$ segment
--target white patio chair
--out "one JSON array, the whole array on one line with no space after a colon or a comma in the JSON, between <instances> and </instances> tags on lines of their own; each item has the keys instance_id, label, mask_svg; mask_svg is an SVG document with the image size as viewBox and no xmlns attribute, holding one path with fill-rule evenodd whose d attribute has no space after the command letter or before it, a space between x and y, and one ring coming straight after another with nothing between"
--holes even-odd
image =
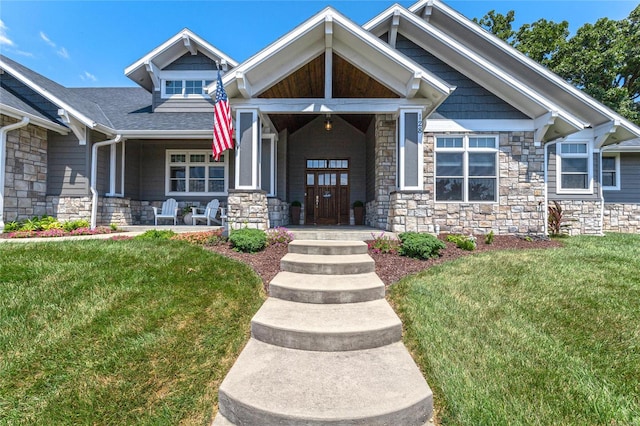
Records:
<instances>
[{"instance_id":1,"label":"white patio chair","mask_svg":"<svg viewBox=\"0 0 640 426\"><path fill-rule=\"evenodd\" d=\"M154 212L155 225L156 227L158 223L158 219L172 219L174 223L172 224L177 225L178 209L177 201L173 197L163 202L162 207L159 213L157 207L152 207Z\"/></svg>"},{"instance_id":2,"label":"white patio chair","mask_svg":"<svg viewBox=\"0 0 640 426\"><path fill-rule=\"evenodd\" d=\"M195 227L197 220L206 220L209 227L212 221L216 224L223 225L226 217L224 209L219 207L220 203L218 199L214 199L208 203L203 213L198 213L199 208L192 207L192 222ZM222 211L221 212L220 219L217 219L218 210Z\"/></svg>"}]
</instances>

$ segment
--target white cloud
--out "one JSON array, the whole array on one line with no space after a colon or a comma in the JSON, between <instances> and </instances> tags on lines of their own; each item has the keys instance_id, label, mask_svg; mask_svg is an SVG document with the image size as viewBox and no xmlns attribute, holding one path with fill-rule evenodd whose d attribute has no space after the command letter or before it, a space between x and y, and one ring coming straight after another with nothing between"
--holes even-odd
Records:
<instances>
[{"instance_id":1,"label":"white cloud","mask_svg":"<svg viewBox=\"0 0 640 426\"><path fill-rule=\"evenodd\" d=\"M69 54L66 48L62 47L57 51L57 54L63 58L68 59L69 59Z\"/></svg>"},{"instance_id":2,"label":"white cloud","mask_svg":"<svg viewBox=\"0 0 640 426\"><path fill-rule=\"evenodd\" d=\"M50 40L46 34L44 32L40 31L40 38L46 43L50 46L54 48L56 47L56 44Z\"/></svg>"},{"instance_id":3,"label":"white cloud","mask_svg":"<svg viewBox=\"0 0 640 426\"><path fill-rule=\"evenodd\" d=\"M15 53L18 55L28 57L34 57L34 54L30 52L19 50L15 50Z\"/></svg>"},{"instance_id":4,"label":"white cloud","mask_svg":"<svg viewBox=\"0 0 640 426\"><path fill-rule=\"evenodd\" d=\"M13 46L14 46L14 42L10 39L8 38L7 33L8 28L6 26L2 20L0 20L0 45Z\"/></svg>"},{"instance_id":5,"label":"white cloud","mask_svg":"<svg viewBox=\"0 0 640 426\"><path fill-rule=\"evenodd\" d=\"M86 81L90 81L95 82L97 81L97 77L94 75L86 71L82 74L80 76L81 80Z\"/></svg>"}]
</instances>

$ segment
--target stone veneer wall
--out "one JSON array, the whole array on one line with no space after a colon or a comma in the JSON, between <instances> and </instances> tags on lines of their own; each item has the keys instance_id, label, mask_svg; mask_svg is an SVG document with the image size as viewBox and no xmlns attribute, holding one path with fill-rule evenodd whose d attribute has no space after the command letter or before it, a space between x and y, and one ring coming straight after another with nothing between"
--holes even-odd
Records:
<instances>
[{"instance_id":1,"label":"stone veneer wall","mask_svg":"<svg viewBox=\"0 0 640 426\"><path fill-rule=\"evenodd\" d=\"M492 231L498 234L523 234L544 235L544 152L542 147L533 147L533 132L506 132L499 135L500 144L499 153L498 203L434 203L435 178L434 173L434 146L435 136L430 134L424 136L425 149L424 154L424 191L393 192L390 199L389 222L389 230L395 232L415 231L426 232L435 232L438 228L441 232L482 234Z\"/></svg>"},{"instance_id":2,"label":"stone veneer wall","mask_svg":"<svg viewBox=\"0 0 640 426\"><path fill-rule=\"evenodd\" d=\"M5 223L46 214L47 149L47 130L30 124L24 127L8 132L6 150L6 163L4 199L4 212L3 217ZM3 127L17 122L18 120L2 115L0 125Z\"/></svg>"},{"instance_id":3,"label":"stone veneer wall","mask_svg":"<svg viewBox=\"0 0 640 426\"><path fill-rule=\"evenodd\" d=\"M633 204L627 203L623 204L615 203L605 203L604 206L603 231L608 232L635 233L640 233L640 204Z\"/></svg>"},{"instance_id":4,"label":"stone veneer wall","mask_svg":"<svg viewBox=\"0 0 640 426\"><path fill-rule=\"evenodd\" d=\"M564 224L568 225L563 230L572 236L579 235L603 235L603 223L601 214L603 203L599 200L557 200L563 211Z\"/></svg>"},{"instance_id":5,"label":"stone veneer wall","mask_svg":"<svg viewBox=\"0 0 640 426\"><path fill-rule=\"evenodd\" d=\"M245 227L265 230L270 227L269 218L268 202L265 191L259 190L233 190L229 189L227 217L229 226L229 230L240 229Z\"/></svg>"},{"instance_id":6,"label":"stone veneer wall","mask_svg":"<svg viewBox=\"0 0 640 426\"><path fill-rule=\"evenodd\" d=\"M88 196L84 197L72 197L46 196L46 206L47 214L56 218L61 222L82 219L90 221L91 217L91 208L92 198Z\"/></svg>"},{"instance_id":7,"label":"stone veneer wall","mask_svg":"<svg viewBox=\"0 0 640 426\"><path fill-rule=\"evenodd\" d=\"M46 196L46 214L54 217L63 222L81 219L91 221L92 197L70 197ZM97 221L97 226L106 226L113 223L120 226L127 225L132 225L136 223L133 218L134 214L133 201L127 198L105 197L98 197Z\"/></svg>"},{"instance_id":8,"label":"stone veneer wall","mask_svg":"<svg viewBox=\"0 0 640 426\"><path fill-rule=\"evenodd\" d=\"M375 193L375 199L366 203L365 210L365 225L376 228L385 230L389 230L389 222L390 196L391 192L395 190L396 184L396 119L390 114L385 115L376 115L375 120L375 159L374 172L375 176L369 178L375 179L374 189Z\"/></svg>"},{"instance_id":9,"label":"stone veneer wall","mask_svg":"<svg viewBox=\"0 0 640 426\"><path fill-rule=\"evenodd\" d=\"M289 204L277 198L268 198L267 201L268 213L270 226L274 228L289 225Z\"/></svg>"}]
</instances>

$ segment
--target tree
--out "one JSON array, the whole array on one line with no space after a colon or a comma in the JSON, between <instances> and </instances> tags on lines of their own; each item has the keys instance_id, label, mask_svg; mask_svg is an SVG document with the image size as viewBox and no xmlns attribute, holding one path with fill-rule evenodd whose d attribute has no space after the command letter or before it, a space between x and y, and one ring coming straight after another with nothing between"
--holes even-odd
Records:
<instances>
[{"instance_id":1,"label":"tree","mask_svg":"<svg viewBox=\"0 0 640 426\"><path fill-rule=\"evenodd\" d=\"M577 30L576 34L569 39L568 22L557 23L541 19L531 24L525 24L517 31L511 30L515 15L513 10L503 15L492 10L480 20L474 19L476 23L502 39L529 57L545 66L590 95L634 122L640 125L640 4L632 11L628 17L619 21L601 18L594 24L587 23Z\"/></svg>"}]
</instances>

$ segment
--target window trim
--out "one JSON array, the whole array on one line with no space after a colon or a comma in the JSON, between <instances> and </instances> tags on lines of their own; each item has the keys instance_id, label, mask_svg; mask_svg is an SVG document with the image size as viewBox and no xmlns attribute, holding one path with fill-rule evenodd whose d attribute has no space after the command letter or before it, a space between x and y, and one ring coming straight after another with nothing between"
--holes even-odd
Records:
<instances>
[{"instance_id":1,"label":"window trim","mask_svg":"<svg viewBox=\"0 0 640 426\"><path fill-rule=\"evenodd\" d=\"M437 134L434 137L434 160L433 175L434 179L433 186L433 194L434 202L445 204L449 203L466 204L499 204L500 194L499 190L500 174L500 139L498 134ZM469 200L469 192L468 187L469 183L469 179L474 177L469 176L469 153L490 153L495 154L495 176L496 182L495 195L495 199L490 201L474 200ZM438 153L463 153L463 159L462 163L463 173L463 177L462 200L438 200L436 190L437 181L438 177L437 172L437 159ZM469 138L493 138L495 142L494 148L480 147L481 148L469 147ZM462 147L447 147L439 148L437 145L439 138L462 138Z\"/></svg>"},{"instance_id":2,"label":"window trim","mask_svg":"<svg viewBox=\"0 0 640 426\"><path fill-rule=\"evenodd\" d=\"M621 190L620 157L620 153L612 152L605 152L607 151L601 153L600 170L600 181L603 190L610 191L617 191ZM604 157L615 158L615 169L614 171L616 175L616 186L606 186L602 183L603 181L602 177L604 171L602 158Z\"/></svg>"},{"instance_id":3,"label":"window trim","mask_svg":"<svg viewBox=\"0 0 640 426\"><path fill-rule=\"evenodd\" d=\"M185 180L188 185L189 179L189 168L191 164L200 165L205 165L205 184L208 184L208 167L213 164L218 164L223 163L209 163L208 161L204 163L190 163L189 159L190 155L200 155L204 154L207 158L212 155L211 149L193 149L189 150L167 149L165 152L166 161L165 162L165 195L170 196L227 196L229 185L229 152L222 154L224 158L224 192L186 192L171 191L170 166L176 164L184 164L185 168ZM186 163L171 163L171 155L186 155Z\"/></svg>"},{"instance_id":4,"label":"window trim","mask_svg":"<svg viewBox=\"0 0 640 426\"><path fill-rule=\"evenodd\" d=\"M591 146L588 141L580 140L564 140L566 141L556 143L556 193L561 194L593 194L593 179L594 175L593 170L593 152ZM562 158L587 158L587 171L588 187L584 189L568 188L562 188ZM582 144L586 146L586 153L572 153L562 154L562 145L572 145L574 144Z\"/></svg>"},{"instance_id":5,"label":"window trim","mask_svg":"<svg viewBox=\"0 0 640 426\"><path fill-rule=\"evenodd\" d=\"M210 86L216 79L216 71L173 71L161 71L158 76L160 80L160 93L161 99L211 99L211 96L207 93L206 88L209 86L205 83L208 81ZM182 94L166 94L166 81L182 81ZM187 81L202 81L202 94L185 94Z\"/></svg>"},{"instance_id":6,"label":"window trim","mask_svg":"<svg viewBox=\"0 0 640 426\"><path fill-rule=\"evenodd\" d=\"M270 134L262 134L261 143L261 147L264 140L269 139L271 144L270 147L270 170L271 172L269 176L270 181L270 185L271 191L265 195L268 197L275 197L277 194L277 139L276 134L268 133ZM262 187L262 181L261 184Z\"/></svg>"}]
</instances>

